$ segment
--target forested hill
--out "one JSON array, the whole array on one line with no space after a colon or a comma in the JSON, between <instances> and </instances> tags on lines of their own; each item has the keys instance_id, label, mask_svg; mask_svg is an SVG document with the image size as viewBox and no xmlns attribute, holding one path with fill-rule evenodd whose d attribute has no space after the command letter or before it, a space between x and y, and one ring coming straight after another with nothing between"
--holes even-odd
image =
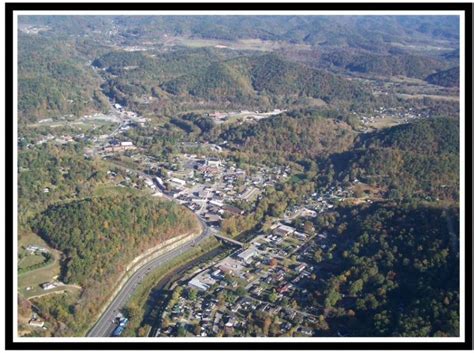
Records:
<instances>
[{"instance_id":1,"label":"forested hill","mask_svg":"<svg viewBox=\"0 0 474 353\"><path fill-rule=\"evenodd\" d=\"M256 124L236 126L231 126L220 133L219 140L228 142L229 146L237 151L238 157L244 161L251 161L255 159L273 164L278 163L298 162L304 160L310 160L315 161L335 153L343 152L351 148L357 135L353 129L343 118L331 117L330 113L316 110L301 110L284 113L278 116L261 121Z\"/></svg>"},{"instance_id":2,"label":"forested hill","mask_svg":"<svg viewBox=\"0 0 474 353\"><path fill-rule=\"evenodd\" d=\"M416 196L418 194L439 198L457 200L459 196L459 124L457 120L444 118L434 118L381 130L367 136L361 136L356 143L353 151L339 155L334 155L332 159L341 179L345 177L358 178L368 183L386 188L389 194L395 198Z\"/></svg>"},{"instance_id":3,"label":"forested hill","mask_svg":"<svg viewBox=\"0 0 474 353\"><path fill-rule=\"evenodd\" d=\"M18 44L18 113L20 121L34 121L42 118L60 116L65 116L70 114L77 115L92 111L100 111L105 108L107 103L106 98L100 91L100 78L94 74L91 68L86 66L87 61L79 59L74 47L70 44L66 45L61 41L19 33Z\"/></svg>"},{"instance_id":4,"label":"forested hill","mask_svg":"<svg viewBox=\"0 0 474 353\"><path fill-rule=\"evenodd\" d=\"M137 195L127 192L119 192L108 196L94 197L61 205L50 207L37 218L33 227L49 244L65 253L67 259L62 279L68 283L78 283L82 286L89 288L98 286L104 289L113 284L119 274L123 272L127 263L147 249L175 236L199 227L197 221L191 212L171 202L159 201L149 196Z\"/></svg>"},{"instance_id":5,"label":"forested hill","mask_svg":"<svg viewBox=\"0 0 474 353\"><path fill-rule=\"evenodd\" d=\"M303 166L318 163L320 167L319 177L330 183L336 180L343 182L358 179L381 189L387 197L398 199L403 198L437 198L454 201L459 199L459 125L457 119L439 118L425 119L361 135L357 128L357 123L348 117L335 111L313 110L296 110L252 124L226 127L214 130L214 140L217 144L226 141L239 161L247 163L256 159L269 164L294 162Z\"/></svg>"},{"instance_id":6,"label":"forested hill","mask_svg":"<svg viewBox=\"0 0 474 353\"><path fill-rule=\"evenodd\" d=\"M419 42L430 43L434 40L451 40L459 37L459 20L453 16L313 16L308 16L104 16L33 16L21 21L25 24L47 26L50 31L74 35L88 33L105 33L109 31L118 39L127 43L135 43L140 40L153 40L168 36L178 36L229 41L249 38L263 40L282 41L294 44L300 43L332 47L351 47L382 51L386 49L386 45L392 42L402 44Z\"/></svg>"},{"instance_id":7,"label":"forested hill","mask_svg":"<svg viewBox=\"0 0 474 353\"><path fill-rule=\"evenodd\" d=\"M429 75L426 79L427 82L438 85L442 86L451 87L459 86L460 80L459 75L460 77L459 67L454 67L447 70L445 70Z\"/></svg>"},{"instance_id":8,"label":"forested hill","mask_svg":"<svg viewBox=\"0 0 474 353\"><path fill-rule=\"evenodd\" d=\"M146 96L153 96L160 105L176 106L183 102L197 106L205 104L242 108L250 106L262 109L270 109L276 105L284 107L309 104L315 99L319 100L318 104L336 104L352 108L363 108L374 103L374 97L362 84L338 77L334 74L289 61L275 54L244 56L229 58L218 54L210 50L181 50L179 56L172 52L153 56L141 53L112 52L96 59L92 64L101 69L108 84L103 87L105 93L122 103L130 106L137 105Z\"/></svg>"},{"instance_id":9,"label":"forested hill","mask_svg":"<svg viewBox=\"0 0 474 353\"><path fill-rule=\"evenodd\" d=\"M316 70L297 64L289 62L274 54L268 54L249 58L237 58L209 67L207 71L198 72L194 75L181 77L174 81L166 82L163 87L171 93L180 94L187 94L206 99L220 99L230 100L237 96L244 100L246 95L250 97L265 96L270 100L274 100L288 96L299 97L304 96L321 99L328 103L337 100L347 101L359 99L364 101L371 95L357 84L320 70Z\"/></svg>"},{"instance_id":10,"label":"forested hill","mask_svg":"<svg viewBox=\"0 0 474 353\"><path fill-rule=\"evenodd\" d=\"M320 216L319 225L328 232L334 233L336 229L338 236L337 244L329 251L318 250L315 255L320 276L316 281L323 287L308 296L315 304L324 303L331 331L350 332L350 336L419 337L434 336L459 336L459 217L459 209L408 205L402 206L375 203L371 206L339 208L332 215ZM333 259L340 259L335 268Z\"/></svg>"}]
</instances>

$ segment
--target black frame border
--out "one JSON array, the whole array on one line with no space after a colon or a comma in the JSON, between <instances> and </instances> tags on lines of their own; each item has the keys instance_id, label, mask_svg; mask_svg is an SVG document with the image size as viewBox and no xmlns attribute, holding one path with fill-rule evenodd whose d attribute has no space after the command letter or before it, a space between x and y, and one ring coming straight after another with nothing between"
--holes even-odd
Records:
<instances>
[{"instance_id":1,"label":"black frame border","mask_svg":"<svg viewBox=\"0 0 474 353\"><path fill-rule=\"evenodd\" d=\"M155 349L178 350L249 350L405 350L472 350L472 217L472 152L473 146L471 141L472 125L472 3L294 3L129 3L11 3L5 3L5 163L5 226L6 230L5 243L6 254L5 259L5 346L6 350L120 350L150 350ZM281 11L298 10L355 11L359 10L370 11L410 11L419 10L442 11L465 11L465 28L464 32L465 48L465 163L466 170L465 179L465 280L465 342L391 342L389 337L386 342L297 342L291 340L268 342L258 342L258 338L251 342L145 342L141 343L133 342L14 342L13 311L12 303L15 299L13 293L13 236L13 211L13 174L16 167L13 163L13 56L14 41L13 26L14 11L31 11L69 11L80 10L95 11L118 10L122 11L143 10L161 10L165 11L188 10L198 11L211 10L263 10ZM471 142L471 148L467 148L467 141Z\"/></svg>"}]
</instances>

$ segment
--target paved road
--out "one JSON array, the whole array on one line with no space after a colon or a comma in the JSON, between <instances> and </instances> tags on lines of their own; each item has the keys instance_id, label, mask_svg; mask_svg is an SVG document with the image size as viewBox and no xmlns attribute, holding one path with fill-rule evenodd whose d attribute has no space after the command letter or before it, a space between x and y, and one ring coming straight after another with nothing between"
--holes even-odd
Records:
<instances>
[{"instance_id":1,"label":"paved road","mask_svg":"<svg viewBox=\"0 0 474 353\"><path fill-rule=\"evenodd\" d=\"M174 258L189 250L195 245L211 235L211 231L205 223L199 218L201 222L203 230L201 234L196 238L152 260L140 268L132 275L113 300L94 327L88 332L87 337L110 337L116 326L113 322L118 313L127 303L138 286L149 273L170 261Z\"/></svg>"}]
</instances>

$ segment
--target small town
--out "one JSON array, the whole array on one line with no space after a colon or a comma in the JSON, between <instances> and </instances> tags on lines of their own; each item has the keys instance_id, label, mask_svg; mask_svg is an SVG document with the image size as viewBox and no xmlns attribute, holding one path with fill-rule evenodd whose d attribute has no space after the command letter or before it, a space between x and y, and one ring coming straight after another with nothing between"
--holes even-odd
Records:
<instances>
[{"instance_id":1,"label":"small town","mask_svg":"<svg viewBox=\"0 0 474 353\"><path fill-rule=\"evenodd\" d=\"M13 171L12 199L13 209L13 261L5 262L13 271L13 342L67 341L68 336L88 341L130 344L149 343L158 348L210 342L268 342L307 346L316 342L348 344L351 338L377 342L382 338L455 342L465 334L465 252L465 185L465 113L470 111L464 98L469 72L466 41L470 12L458 4L449 13L399 10L395 13L329 13L314 11L278 14L244 10L236 15L206 10L167 14L118 10L62 13L18 9L9 3L13 59L13 117Z\"/></svg>"}]
</instances>

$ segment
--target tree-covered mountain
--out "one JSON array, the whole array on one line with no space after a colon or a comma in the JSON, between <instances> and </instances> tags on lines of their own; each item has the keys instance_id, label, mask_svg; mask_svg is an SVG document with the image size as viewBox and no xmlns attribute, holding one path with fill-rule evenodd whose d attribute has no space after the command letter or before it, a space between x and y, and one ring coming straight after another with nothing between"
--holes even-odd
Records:
<instances>
[{"instance_id":1,"label":"tree-covered mountain","mask_svg":"<svg viewBox=\"0 0 474 353\"><path fill-rule=\"evenodd\" d=\"M63 116L71 114L76 115L92 111L99 111L106 108L106 99L100 89L100 78L95 75L90 67L86 67L86 61L80 58L72 45L66 45L62 42L47 38L20 33L18 43L18 114L21 121L34 121L44 117Z\"/></svg>"},{"instance_id":2,"label":"tree-covered mountain","mask_svg":"<svg viewBox=\"0 0 474 353\"><path fill-rule=\"evenodd\" d=\"M79 298L68 296L52 300L44 299L35 302L45 317L50 319L51 324L57 326L54 333L61 336L73 336L84 334L111 294L132 259L143 254L146 250L178 235L198 231L200 226L198 221L190 211L175 203L161 200L123 189L114 191L110 190L103 196L95 196L64 203L52 205L31 222L32 229L43 238L53 247L60 250L64 254L60 279L66 283L82 286Z\"/></svg>"},{"instance_id":3,"label":"tree-covered mountain","mask_svg":"<svg viewBox=\"0 0 474 353\"><path fill-rule=\"evenodd\" d=\"M318 159L327 157L332 154L345 151L351 147L357 135L353 129L342 117L336 116L332 117L327 112L310 110L288 112L278 116L263 120L257 123L230 127L220 132L219 141L227 141L228 145L234 150L239 159L246 161L259 160L273 164L278 163L299 162L305 160L317 161Z\"/></svg>"},{"instance_id":4,"label":"tree-covered mountain","mask_svg":"<svg viewBox=\"0 0 474 353\"><path fill-rule=\"evenodd\" d=\"M197 107L204 103L237 108L249 106L266 109L276 105L286 106L308 104L308 99L318 99L328 104L339 104L351 107L362 107L373 104L374 98L362 85L339 77L324 71L310 68L304 65L290 62L275 54L251 56L243 56L235 58L223 58L210 50L199 50L181 51L179 55L167 53L152 57L142 53L130 53L116 52L107 54L95 60L93 64L102 69L108 83L102 87L105 93L122 103L132 106L139 105L144 96L152 96L160 103L176 106L180 102L188 102Z\"/></svg>"},{"instance_id":5,"label":"tree-covered mountain","mask_svg":"<svg viewBox=\"0 0 474 353\"><path fill-rule=\"evenodd\" d=\"M458 87L460 82L460 77L459 67L454 67L447 70L440 71L432 74L426 77L426 81L432 84L449 87Z\"/></svg>"},{"instance_id":6,"label":"tree-covered mountain","mask_svg":"<svg viewBox=\"0 0 474 353\"><path fill-rule=\"evenodd\" d=\"M32 16L23 20L25 24L49 26L50 31L70 34L99 32L108 34L122 41L131 43L141 40L147 40L172 36L178 36L229 41L248 38L334 47L343 46L382 51L386 49L386 43L394 43L405 44L416 41L427 43L434 40L453 40L459 37L459 20L454 16L310 16L103 16Z\"/></svg>"},{"instance_id":7,"label":"tree-covered mountain","mask_svg":"<svg viewBox=\"0 0 474 353\"><path fill-rule=\"evenodd\" d=\"M133 258L149 248L159 244L172 237L198 228L198 222L189 211L172 202L159 201L155 198L123 192L102 197L93 197L64 204L51 206L38 217L33 227L47 242L64 253L67 259L63 276L65 283L78 283L88 288L99 285L104 288L108 284L113 283L113 279L123 272L127 263Z\"/></svg>"},{"instance_id":8,"label":"tree-covered mountain","mask_svg":"<svg viewBox=\"0 0 474 353\"><path fill-rule=\"evenodd\" d=\"M438 336L459 336L459 208L439 208L435 206L382 204L376 203L370 206L340 208L330 215L321 215L316 223L324 231L337 234L337 243L333 246L317 250L314 256L318 277L314 282L315 290L310 291L309 298L317 305L324 303L326 320L332 332L340 332L354 336L415 337Z\"/></svg>"},{"instance_id":9,"label":"tree-covered mountain","mask_svg":"<svg viewBox=\"0 0 474 353\"><path fill-rule=\"evenodd\" d=\"M439 198L457 200L459 196L459 124L455 119L437 118L423 120L378 131L368 135L359 137L352 151L339 155L333 155L332 160L341 178L359 179L371 184L385 188L391 197L412 197L419 194Z\"/></svg>"}]
</instances>

